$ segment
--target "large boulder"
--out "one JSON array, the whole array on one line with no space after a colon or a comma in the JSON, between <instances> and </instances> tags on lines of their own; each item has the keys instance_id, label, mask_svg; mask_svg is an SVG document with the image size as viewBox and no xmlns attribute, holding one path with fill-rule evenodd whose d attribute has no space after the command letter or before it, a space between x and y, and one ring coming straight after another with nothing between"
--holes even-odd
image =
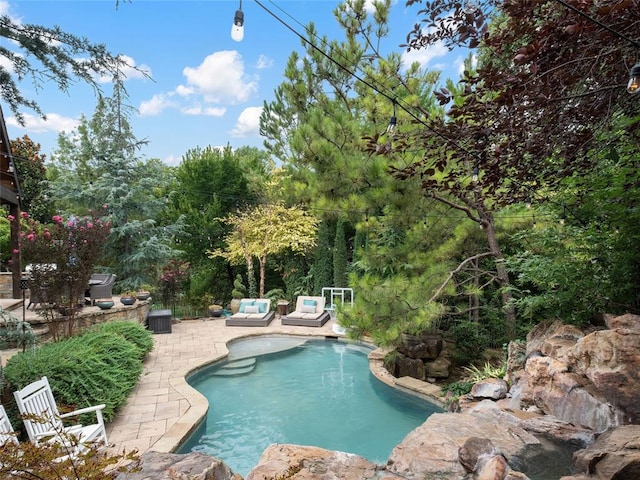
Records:
<instances>
[{"instance_id":1,"label":"large boulder","mask_svg":"<svg viewBox=\"0 0 640 480\"><path fill-rule=\"evenodd\" d=\"M378 474L381 467L357 455L341 452L327 450L317 447L282 444L272 444L263 452L258 465L251 470L245 480L258 480L284 478L295 480L362 480L380 478ZM388 480L394 480L394 477L382 477Z\"/></svg>"},{"instance_id":2,"label":"large boulder","mask_svg":"<svg viewBox=\"0 0 640 480\"><path fill-rule=\"evenodd\" d=\"M508 463L519 462L540 445L539 440L518 426L519 419L500 410L493 402L486 400L471 410L461 413L453 413L433 414L420 426L409 433L401 443L394 448L387 462L387 471L410 480L422 480L426 478L437 478L441 480L459 480L465 477L469 464L468 455L459 456L461 449L469 439L489 439L492 446L492 456L503 456ZM492 465L497 466L496 461L492 461Z\"/></svg>"},{"instance_id":3,"label":"large boulder","mask_svg":"<svg viewBox=\"0 0 640 480\"><path fill-rule=\"evenodd\" d=\"M399 378L407 376L421 380L425 380L425 363L420 359L415 359L404 355L398 354L399 355L394 355L385 360L384 365L385 367L394 377Z\"/></svg>"},{"instance_id":4,"label":"large boulder","mask_svg":"<svg viewBox=\"0 0 640 480\"><path fill-rule=\"evenodd\" d=\"M592 429L598 434L620 425L631 423L640 423L640 406L635 397L640 388L640 316L628 315L607 318L608 330L589 328L584 330L557 322L541 324L532 331L527 338L526 361L522 370L510 372L510 376L515 382L511 389L512 407L526 409L534 407L561 420Z\"/></svg>"},{"instance_id":5,"label":"large boulder","mask_svg":"<svg viewBox=\"0 0 640 480\"><path fill-rule=\"evenodd\" d=\"M621 327L611 330L598 331L581 338L571 350L569 355L576 369L584 373L598 391L614 408L622 413L622 424L640 424L640 405L637 395L640 390L640 332L637 325L640 321L640 316L626 315L622 318L614 319L610 322Z\"/></svg>"},{"instance_id":6,"label":"large boulder","mask_svg":"<svg viewBox=\"0 0 640 480\"><path fill-rule=\"evenodd\" d=\"M194 480L242 480L242 476L234 473L222 461L208 455L201 453L177 454L148 451L141 456L139 470L132 473L120 473L115 480L174 480L178 478L188 478Z\"/></svg>"},{"instance_id":7,"label":"large boulder","mask_svg":"<svg viewBox=\"0 0 640 480\"><path fill-rule=\"evenodd\" d=\"M598 433L602 432L613 426L620 425L622 418L621 412L613 407L606 397L598 391L585 375L574 371L566 362L543 356L530 358L526 363L525 374L519 379L520 389L520 403L523 408L534 405L545 413L556 417L566 422L589 428Z\"/></svg>"},{"instance_id":8,"label":"large boulder","mask_svg":"<svg viewBox=\"0 0 640 480\"><path fill-rule=\"evenodd\" d=\"M435 360L439 356L443 349L443 341L442 336L430 334L424 334L420 336L417 336L406 334L401 335L401 343L396 349L401 353L411 358L426 360Z\"/></svg>"},{"instance_id":9,"label":"large boulder","mask_svg":"<svg viewBox=\"0 0 640 480\"><path fill-rule=\"evenodd\" d=\"M564 477L560 480L633 480L640 479L640 425L625 425L602 434L594 443L585 449L579 451L574 454L574 468L577 474Z\"/></svg>"}]
</instances>

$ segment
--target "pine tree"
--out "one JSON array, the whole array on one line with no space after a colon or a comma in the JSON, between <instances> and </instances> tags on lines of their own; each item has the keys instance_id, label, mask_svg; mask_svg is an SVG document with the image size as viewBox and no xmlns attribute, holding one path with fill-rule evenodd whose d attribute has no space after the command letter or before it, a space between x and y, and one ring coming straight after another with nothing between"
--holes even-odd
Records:
<instances>
[{"instance_id":1,"label":"pine tree","mask_svg":"<svg viewBox=\"0 0 640 480\"><path fill-rule=\"evenodd\" d=\"M341 218L337 220L334 245L333 266L333 286L343 288L348 287L348 281L347 277L348 267L348 253L347 244L345 236L345 221Z\"/></svg>"},{"instance_id":2,"label":"pine tree","mask_svg":"<svg viewBox=\"0 0 640 480\"><path fill-rule=\"evenodd\" d=\"M312 267L314 294L320 294L323 287L331 286L333 275L333 256L332 251L330 226L327 220L320 223L318 235L318 242L315 251L315 261Z\"/></svg>"},{"instance_id":3,"label":"pine tree","mask_svg":"<svg viewBox=\"0 0 640 480\"><path fill-rule=\"evenodd\" d=\"M156 279L158 265L163 265L168 259L180 256L172 246L171 237L180 230L180 224L158 225L155 219L164 208L166 191L160 186L168 184L168 168L158 160L142 161L136 155L139 148L144 142L137 140L131 129L128 119L132 108L125 105L126 96L120 80L115 80L113 98L101 97L91 119L82 119L77 131L59 136L59 149L52 155L53 163L50 168L52 197L56 200L58 209L76 215L91 212L104 215L111 223L112 229L105 251L106 263L117 276L119 288L133 290L146 283L153 283Z\"/></svg>"}]
</instances>

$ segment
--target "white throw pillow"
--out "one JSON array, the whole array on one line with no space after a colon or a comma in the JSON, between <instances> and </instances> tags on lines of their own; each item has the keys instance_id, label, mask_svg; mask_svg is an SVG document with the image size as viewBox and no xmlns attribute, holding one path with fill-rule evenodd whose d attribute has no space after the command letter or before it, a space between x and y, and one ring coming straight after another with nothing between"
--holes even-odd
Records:
<instances>
[{"instance_id":1,"label":"white throw pillow","mask_svg":"<svg viewBox=\"0 0 640 480\"><path fill-rule=\"evenodd\" d=\"M259 306L257 305L252 305L250 306L246 306L245 309L245 313L250 314L255 314L259 313Z\"/></svg>"},{"instance_id":2,"label":"white throw pillow","mask_svg":"<svg viewBox=\"0 0 640 480\"><path fill-rule=\"evenodd\" d=\"M316 307L312 305L302 305L301 308L301 312L304 313L315 313L316 311Z\"/></svg>"}]
</instances>

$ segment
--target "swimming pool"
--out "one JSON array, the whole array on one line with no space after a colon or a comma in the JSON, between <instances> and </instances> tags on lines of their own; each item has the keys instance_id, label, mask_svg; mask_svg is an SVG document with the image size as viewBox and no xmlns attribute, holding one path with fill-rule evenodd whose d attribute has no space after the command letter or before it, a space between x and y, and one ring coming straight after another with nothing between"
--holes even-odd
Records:
<instances>
[{"instance_id":1,"label":"swimming pool","mask_svg":"<svg viewBox=\"0 0 640 480\"><path fill-rule=\"evenodd\" d=\"M385 463L392 449L412 430L423 423L430 414L441 411L439 407L415 396L394 389L377 380L369 371L367 354L372 350L366 346L333 340L292 337L257 337L230 344L228 361L205 369L190 377L187 382L209 399L209 409L206 420L180 448L177 453L196 451L206 453L222 460L235 472L245 476L256 465L263 451L272 443L288 443L313 446L358 454L374 462Z\"/></svg>"}]
</instances>

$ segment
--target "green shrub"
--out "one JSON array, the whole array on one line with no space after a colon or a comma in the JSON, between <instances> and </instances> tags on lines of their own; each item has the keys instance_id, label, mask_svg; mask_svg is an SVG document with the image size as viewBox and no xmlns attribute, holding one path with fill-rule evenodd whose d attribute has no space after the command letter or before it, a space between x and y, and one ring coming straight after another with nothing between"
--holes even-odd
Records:
<instances>
[{"instance_id":1,"label":"green shrub","mask_svg":"<svg viewBox=\"0 0 640 480\"><path fill-rule=\"evenodd\" d=\"M118 408L124 404L129 394L136 384L142 371L142 361L145 353L151 350L152 342L151 333L142 326L131 322L114 322L113 325L105 324L88 330L82 334L58 342L46 344L32 352L20 353L10 358L4 370L5 381L12 391L20 389L43 376L47 376L57 402L61 405L67 405L79 408L104 403L106 406L103 412L106 421L112 420Z\"/></svg>"},{"instance_id":2,"label":"green shrub","mask_svg":"<svg viewBox=\"0 0 640 480\"><path fill-rule=\"evenodd\" d=\"M471 390L474 384L473 382L465 380L455 382L442 386L442 390L443 394L449 392L456 398L468 394Z\"/></svg>"},{"instance_id":3,"label":"green shrub","mask_svg":"<svg viewBox=\"0 0 640 480\"><path fill-rule=\"evenodd\" d=\"M149 331L140 324L128 321L115 321L111 322L100 324L93 327L96 331L120 335L125 339L133 343L139 350L141 359L153 349L153 336Z\"/></svg>"}]
</instances>

